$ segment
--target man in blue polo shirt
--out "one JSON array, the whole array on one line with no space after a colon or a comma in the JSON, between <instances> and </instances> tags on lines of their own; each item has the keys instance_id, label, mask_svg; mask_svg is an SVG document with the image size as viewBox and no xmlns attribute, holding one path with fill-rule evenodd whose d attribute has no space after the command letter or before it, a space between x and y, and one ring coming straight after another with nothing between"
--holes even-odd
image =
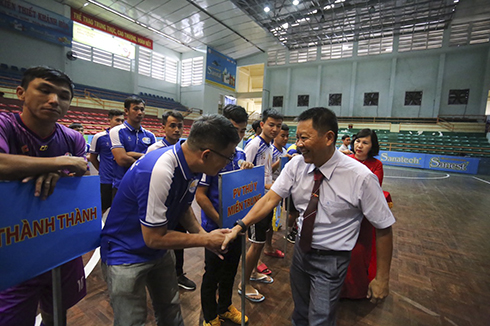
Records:
<instances>
[{"instance_id":1,"label":"man in blue polo shirt","mask_svg":"<svg viewBox=\"0 0 490 326\"><path fill-rule=\"evenodd\" d=\"M199 225L190 206L202 174L215 175L235 156L235 148L239 140L237 131L229 120L219 115L202 116L194 122L188 139L183 143L150 152L135 163L125 175L118 190L101 236L101 249L102 267L108 287L115 325L144 325L147 317L146 286L151 296L158 325L183 326L183 319L181 314L174 256L170 249L194 247L205 247L211 250L218 251L228 230L216 230L208 233ZM191 233L176 232L175 228L179 222Z\"/></svg>"},{"instance_id":2,"label":"man in blue polo shirt","mask_svg":"<svg viewBox=\"0 0 490 326\"><path fill-rule=\"evenodd\" d=\"M116 193L122 178L131 165L145 153L150 145L156 142L156 138L152 132L144 129L141 124L144 117L145 103L141 98L133 95L127 98L124 103L125 113L128 119L121 125L111 129L110 136L112 147L111 146L112 153L117 164L114 165L113 197Z\"/></svg>"},{"instance_id":3,"label":"man in blue polo shirt","mask_svg":"<svg viewBox=\"0 0 490 326\"><path fill-rule=\"evenodd\" d=\"M100 178L100 188L102 208L102 212L104 212L111 206L112 200L112 185L113 181L114 159L111 149L111 143L109 135L109 130L123 123L124 121L124 111L113 109L108 112L109 123L110 127L104 131L98 133L92 138L89 160L98 171Z\"/></svg>"}]
</instances>

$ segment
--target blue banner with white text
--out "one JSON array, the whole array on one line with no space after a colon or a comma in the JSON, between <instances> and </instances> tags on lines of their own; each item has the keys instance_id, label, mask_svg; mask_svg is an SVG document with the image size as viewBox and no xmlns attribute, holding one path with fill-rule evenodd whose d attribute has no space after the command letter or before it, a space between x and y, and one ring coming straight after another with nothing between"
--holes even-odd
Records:
<instances>
[{"instance_id":1,"label":"blue banner with white text","mask_svg":"<svg viewBox=\"0 0 490 326\"><path fill-rule=\"evenodd\" d=\"M478 172L479 158L464 157L443 155L416 153L385 151L380 151L380 155L376 157L385 165L401 166L452 172L471 174L477 174Z\"/></svg>"},{"instance_id":2,"label":"blue banner with white text","mask_svg":"<svg viewBox=\"0 0 490 326\"><path fill-rule=\"evenodd\" d=\"M100 240L101 223L100 194L100 180L98 176L87 176L78 178L61 178L57 183L53 194L43 201L34 196L34 181L23 183L19 181L5 182L0 182L0 290L8 288L57 267L98 247Z\"/></svg>"},{"instance_id":3,"label":"blue banner with white text","mask_svg":"<svg viewBox=\"0 0 490 326\"><path fill-rule=\"evenodd\" d=\"M223 228L232 228L237 220L242 219L259 199L262 197L265 191L264 184L264 166L259 166L251 169L239 170L219 174L220 182L220 218Z\"/></svg>"},{"instance_id":4,"label":"blue banner with white text","mask_svg":"<svg viewBox=\"0 0 490 326\"><path fill-rule=\"evenodd\" d=\"M71 47L73 28L73 21L61 15L21 0L4 0L0 2L0 27L22 33L29 36L65 46Z\"/></svg>"}]
</instances>

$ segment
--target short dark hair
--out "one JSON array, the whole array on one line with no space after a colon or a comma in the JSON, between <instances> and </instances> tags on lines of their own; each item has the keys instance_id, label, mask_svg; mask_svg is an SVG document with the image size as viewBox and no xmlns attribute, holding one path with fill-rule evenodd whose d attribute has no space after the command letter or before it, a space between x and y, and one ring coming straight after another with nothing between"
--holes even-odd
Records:
<instances>
[{"instance_id":1,"label":"short dark hair","mask_svg":"<svg viewBox=\"0 0 490 326\"><path fill-rule=\"evenodd\" d=\"M312 120L312 124L314 129L320 134L324 134L330 130L334 132L335 136L334 142L336 142L338 133L338 125L337 118L334 112L327 108L323 107L316 107L305 110L298 117L298 121Z\"/></svg>"},{"instance_id":2,"label":"short dark hair","mask_svg":"<svg viewBox=\"0 0 490 326\"><path fill-rule=\"evenodd\" d=\"M223 116L234 121L236 123L240 123L247 122L248 120L248 115L245 109L241 106L231 104L227 104L223 109Z\"/></svg>"},{"instance_id":3,"label":"short dark hair","mask_svg":"<svg viewBox=\"0 0 490 326\"><path fill-rule=\"evenodd\" d=\"M207 148L211 148L218 151L222 150L229 146L232 143L237 145L240 140L237 130L233 125L230 120L221 115L215 114L204 115L193 122L187 141L194 150Z\"/></svg>"},{"instance_id":4,"label":"short dark hair","mask_svg":"<svg viewBox=\"0 0 490 326\"><path fill-rule=\"evenodd\" d=\"M379 144L377 136L374 130L372 130L368 128L360 130L356 135L355 138L357 139L371 136L372 147L370 151L368 153L368 157L373 157L378 155L379 153Z\"/></svg>"},{"instance_id":5,"label":"short dark hair","mask_svg":"<svg viewBox=\"0 0 490 326\"><path fill-rule=\"evenodd\" d=\"M346 134L345 133L342 137L342 140L344 140L351 137L349 136L351 135Z\"/></svg>"},{"instance_id":6,"label":"short dark hair","mask_svg":"<svg viewBox=\"0 0 490 326\"><path fill-rule=\"evenodd\" d=\"M83 128L83 125L80 123L73 122L75 123L71 123L69 126L70 129L72 129L81 128L79 127Z\"/></svg>"},{"instance_id":7,"label":"short dark hair","mask_svg":"<svg viewBox=\"0 0 490 326\"><path fill-rule=\"evenodd\" d=\"M285 131L289 131L289 129L290 129L288 125L284 123L282 123L281 128L281 130Z\"/></svg>"},{"instance_id":8,"label":"short dark hair","mask_svg":"<svg viewBox=\"0 0 490 326\"><path fill-rule=\"evenodd\" d=\"M132 96L127 97L124 102L124 108L128 110L130 109L132 103L133 104L138 104L143 103L143 105L146 105L145 101L141 98L135 95L130 95Z\"/></svg>"},{"instance_id":9,"label":"short dark hair","mask_svg":"<svg viewBox=\"0 0 490 326\"><path fill-rule=\"evenodd\" d=\"M259 120L257 120L252 123L252 127L255 133L257 133L258 128L260 128L260 123L261 121Z\"/></svg>"},{"instance_id":10,"label":"short dark hair","mask_svg":"<svg viewBox=\"0 0 490 326\"><path fill-rule=\"evenodd\" d=\"M266 122L269 117L273 119L284 120L284 116L275 109L271 108L267 109L262 112L262 122Z\"/></svg>"},{"instance_id":11,"label":"short dark hair","mask_svg":"<svg viewBox=\"0 0 490 326\"><path fill-rule=\"evenodd\" d=\"M109 119L111 119L116 116L124 115L124 111L116 109L112 109L108 111L108 115Z\"/></svg>"},{"instance_id":12,"label":"short dark hair","mask_svg":"<svg viewBox=\"0 0 490 326\"><path fill-rule=\"evenodd\" d=\"M21 87L23 87L26 91L30 82L37 78L41 78L48 81L56 83L61 83L65 84L69 87L71 94L72 99L74 95L74 85L70 77L63 72L59 70L46 66L35 66L29 68L24 72L22 81L21 82Z\"/></svg>"},{"instance_id":13,"label":"short dark hair","mask_svg":"<svg viewBox=\"0 0 490 326\"><path fill-rule=\"evenodd\" d=\"M167 111L162 114L162 125L165 125L167 121L168 117L172 116L173 117L179 120L179 121L183 121L184 119L183 115L179 112L175 110L170 110L172 111Z\"/></svg>"}]
</instances>

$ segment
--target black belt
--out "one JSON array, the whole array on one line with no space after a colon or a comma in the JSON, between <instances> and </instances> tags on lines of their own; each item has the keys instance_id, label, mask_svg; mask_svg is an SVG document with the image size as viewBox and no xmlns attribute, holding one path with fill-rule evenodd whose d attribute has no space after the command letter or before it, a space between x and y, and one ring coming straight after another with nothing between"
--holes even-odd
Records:
<instances>
[{"instance_id":1,"label":"black belt","mask_svg":"<svg viewBox=\"0 0 490 326\"><path fill-rule=\"evenodd\" d=\"M350 251L342 251L330 250L326 250L316 249L312 248L308 253L320 255L350 255Z\"/></svg>"}]
</instances>

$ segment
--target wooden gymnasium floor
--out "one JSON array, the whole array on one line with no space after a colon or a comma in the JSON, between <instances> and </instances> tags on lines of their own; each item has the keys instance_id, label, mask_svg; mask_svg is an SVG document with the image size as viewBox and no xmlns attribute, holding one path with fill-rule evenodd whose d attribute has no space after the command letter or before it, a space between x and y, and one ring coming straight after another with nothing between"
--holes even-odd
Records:
<instances>
[{"instance_id":1,"label":"wooden gymnasium floor","mask_svg":"<svg viewBox=\"0 0 490 326\"><path fill-rule=\"evenodd\" d=\"M393 212L398 222L394 226L394 249L390 283L391 293L384 303L376 306L365 300L354 301L346 300L341 301L338 317L338 326L360 325L400 326L413 325L434 326L438 325L465 326L486 326L490 324L490 176L472 176L403 168L385 167L384 189L391 192L394 203ZM256 288L268 298L261 304L246 303L246 309L251 325L268 326L291 325L290 321L293 305L290 291L288 267L290 262L292 246L283 239L284 231L278 231L274 237L276 246L283 249L287 244L287 257L283 259L263 257L263 261L273 270L274 284L258 284ZM88 296L69 311L68 325L112 325L112 313L105 284L101 278L100 266L98 264L87 280ZM184 268L188 277L198 283L198 290L193 292L181 291L181 302L186 325L193 326L202 325L199 290L203 269L203 249L186 249ZM234 304L240 308L240 298L234 290ZM147 325L155 325L150 308ZM228 321L223 325L233 325ZM86 254L87 261L91 254Z\"/></svg>"}]
</instances>

